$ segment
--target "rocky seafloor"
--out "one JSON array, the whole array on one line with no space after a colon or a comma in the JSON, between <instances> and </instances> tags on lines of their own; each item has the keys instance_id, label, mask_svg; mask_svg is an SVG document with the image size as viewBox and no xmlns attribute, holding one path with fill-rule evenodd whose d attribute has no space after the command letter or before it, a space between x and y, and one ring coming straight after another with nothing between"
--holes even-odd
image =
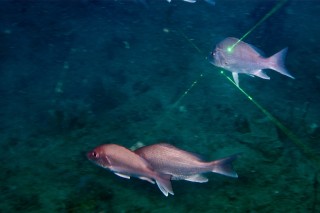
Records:
<instances>
[{"instance_id":1,"label":"rocky seafloor","mask_svg":"<svg viewBox=\"0 0 320 213\"><path fill-rule=\"evenodd\" d=\"M320 148L320 105L319 44L320 30L315 20L319 18L320 4L316 1L288 1L246 37L245 41L265 51L268 56L285 47L289 47L286 65L295 78L294 80L268 69L269 80L240 75L240 86L254 99L250 100L206 59L216 43L229 36L240 38L279 2L277 1L216 1L215 7L201 0L194 4L176 0L169 3L165 1L105 1L101 0L67 1L21 1L7 0L0 2L0 83L1 104L0 143L1 175L0 212L153 212L234 212L238 213L273 212L320 212L319 160ZM186 150L199 154L209 161L237 153L242 153L233 165L240 178L234 179L215 174L206 174L210 181L202 184L183 181L172 181L175 196L164 197L155 185L133 178L126 180L94 165L86 159L86 152L103 143L116 143L129 148L138 144L148 145L160 142L166 142Z\"/></svg>"}]
</instances>

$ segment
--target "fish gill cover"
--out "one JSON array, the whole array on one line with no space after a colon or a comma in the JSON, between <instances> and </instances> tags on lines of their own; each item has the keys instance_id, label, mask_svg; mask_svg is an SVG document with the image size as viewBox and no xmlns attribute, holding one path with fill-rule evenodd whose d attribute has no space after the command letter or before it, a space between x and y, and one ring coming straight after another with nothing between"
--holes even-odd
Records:
<instances>
[{"instance_id":1,"label":"fish gill cover","mask_svg":"<svg viewBox=\"0 0 320 213\"><path fill-rule=\"evenodd\" d=\"M285 64L295 80L270 70L264 70L271 80L240 75L240 86L249 96L244 95L232 82L231 73L211 65L206 58L218 43L228 37L241 38L281 1L242 0L238 1L228 1L216 0L214 6L200 0L193 3L178 0L166 1L135 1L123 0L39 1L2 0L0 4L0 37L1 151L1 177L0 212L241 212L319 212L319 160L320 115L319 80L319 43L320 32L318 24L320 5L318 1L288 0L244 38L244 42L264 51L267 57L288 46ZM243 153L233 164L240 178L234 179L212 174L205 175L210 181L204 184L192 183L185 181L173 181L175 196L163 197L158 189L145 181L121 179L92 165L86 158L86 152L102 144L113 143L128 147L149 145L164 142L194 153L200 153L205 160L217 159L239 152Z\"/></svg>"}]
</instances>

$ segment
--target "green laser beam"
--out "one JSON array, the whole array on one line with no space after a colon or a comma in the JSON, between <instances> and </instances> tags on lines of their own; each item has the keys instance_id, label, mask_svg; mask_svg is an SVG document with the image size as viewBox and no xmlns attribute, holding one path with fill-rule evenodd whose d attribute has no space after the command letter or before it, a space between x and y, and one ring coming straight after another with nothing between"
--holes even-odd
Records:
<instances>
[{"instance_id":1,"label":"green laser beam","mask_svg":"<svg viewBox=\"0 0 320 213\"><path fill-rule=\"evenodd\" d=\"M320 162L320 158L307 146L302 142L301 143L300 139L276 118L268 111L254 99L246 92L240 87L228 76L221 70L220 73L224 76L235 86L239 89L241 93L245 95L255 106L273 122L276 126L277 127L301 150L302 150L304 154L319 162Z\"/></svg>"},{"instance_id":2,"label":"green laser beam","mask_svg":"<svg viewBox=\"0 0 320 213\"><path fill-rule=\"evenodd\" d=\"M175 108L188 93L192 90L194 86L196 86L197 83L198 85L199 80L204 77L204 74L201 73L198 78L197 80L193 81L193 82L187 90L185 90L185 91L177 100L172 106L171 108Z\"/></svg>"},{"instance_id":3,"label":"green laser beam","mask_svg":"<svg viewBox=\"0 0 320 213\"><path fill-rule=\"evenodd\" d=\"M185 91L177 100L172 106L171 109L175 108L182 100L193 88L197 83L198 85L199 80L205 76L203 75L205 74L201 73L200 74L197 79L198 80L193 81L193 82L188 89L185 90ZM178 32L188 41L191 46L195 48L198 52L198 53L203 54L203 50L202 52L201 49L188 38L183 32L179 30Z\"/></svg>"},{"instance_id":4,"label":"green laser beam","mask_svg":"<svg viewBox=\"0 0 320 213\"><path fill-rule=\"evenodd\" d=\"M248 31L236 42L230 47L228 49L229 52L231 52L235 46L239 43L245 38L260 25L267 19L271 16L283 6L288 0L284 0L279 2L259 21Z\"/></svg>"},{"instance_id":5,"label":"green laser beam","mask_svg":"<svg viewBox=\"0 0 320 213\"><path fill-rule=\"evenodd\" d=\"M306 145L292 132L261 105L247 93L241 88L228 76L222 71L219 72L226 77L231 83L239 89L241 93L245 95L254 105L274 123L276 127L278 127L303 153L311 159L316 161L317 163L320 162L320 157L318 156ZM241 41L246 37L262 23L268 18L272 15L284 5L288 0L283 0L276 5L257 23L247 32L234 44L230 47L228 49L229 52L232 52L233 48ZM182 94L178 100L174 103L172 108L176 107L182 100L194 87L198 82L200 78L205 76L201 73L198 79L194 81L188 89ZM182 36L201 54L204 52L200 48L181 31L179 31Z\"/></svg>"},{"instance_id":6,"label":"green laser beam","mask_svg":"<svg viewBox=\"0 0 320 213\"><path fill-rule=\"evenodd\" d=\"M232 52L233 48L241 41L246 37L260 25L268 18L271 16L283 6L288 0L284 0L279 2L258 22L248 31L236 42L232 45L233 46L228 47L228 52ZM191 85L179 98L175 103L172 108L174 108L190 91L193 87L197 84L198 80L195 80ZM177 31L187 40L189 44L195 48L200 54L203 54L203 51L190 39L180 30ZM204 76L203 73L201 73L198 78L199 79L203 77Z\"/></svg>"},{"instance_id":7,"label":"green laser beam","mask_svg":"<svg viewBox=\"0 0 320 213\"><path fill-rule=\"evenodd\" d=\"M203 51L196 45L192 42L192 40L187 37L186 34L185 34L180 30L178 31L182 36L183 37L188 41L190 45L194 47L200 54L203 54Z\"/></svg>"}]
</instances>

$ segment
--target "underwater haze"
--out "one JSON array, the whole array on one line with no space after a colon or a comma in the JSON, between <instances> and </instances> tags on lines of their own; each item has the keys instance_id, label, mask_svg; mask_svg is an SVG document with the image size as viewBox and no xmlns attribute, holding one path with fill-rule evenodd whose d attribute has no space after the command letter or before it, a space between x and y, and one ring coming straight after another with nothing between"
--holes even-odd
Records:
<instances>
[{"instance_id":1,"label":"underwater haze","mask_svg":"<svg viewBox=\"0 0 320 213\"><path fill-rule=\"evenodd\" d=\"M214 5L202 0L192 3L180 0L144 0L49 0L1 0L0 5L0 139L1 178L0 185L0 212L97 213L117 212L126 213L159 213L166 212L185 213L208 212L231 213L315 213L320 212L320 56L319 38L320 2L316 0L216 0ZM212 173L204 174L210 180L206 183L171 180L175 195L165 197L156 186L136 178L124 179L107 170L97 167L87 159L86 153L99 145L113 143L129 148L160 143L167 143L199 155L207 160L215 160L241 152L233 164L239 178L231 178ZM240 88L233 83L231 72L215 66L207 58L219 42L228 37L241 38L248 32L242 41L262 50L267 58L288 46L285 64L293 79L269 69L265 70L270 80L239 73Z\"/></svg>"}]
</instances>

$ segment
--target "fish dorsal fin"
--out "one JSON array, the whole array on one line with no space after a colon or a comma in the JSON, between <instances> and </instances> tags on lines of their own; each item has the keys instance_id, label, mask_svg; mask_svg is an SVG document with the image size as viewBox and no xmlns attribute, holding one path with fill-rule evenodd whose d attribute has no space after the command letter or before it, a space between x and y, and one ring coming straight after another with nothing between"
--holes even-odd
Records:
<instances>
[{"instance_id":1,"label":"fish dorsal fin","mask_svg":"<svg viewBox=\"0 0 320 213\"><path fill-rule=\"evenodd\" d=\"M199 174L195 174L197 175L190 176L184 179L184 180L192 182L196 182L201 183L208 182L208 178L205 177Z\"/></svg>"},{"instance_id":2,"label":"fish dorsal fin","mask_svg":"<svg viewBox=\"0 0 320 213\"><path fill-rule=\"evenodd\" d=\"M123 178L130 179L130 176L119 173L115 173L117 172L113 173L118 176Z\"/></svg>"},{"instance_id":3,"label":"fish dorsal fin","mask_svg":"<svg viewBox=\"0 0 320 213\"><path fill-rule=\"evenodd\" d=\"M178 148L170 144L166 143L158 143L160 144L156 144L164 147L165 147L177 149Z\"/></svg>"},{"instance_id":4,"label":"fish dorsal fin","mask_svg":"<svg viewBox=\"0 0 320 213\"><path fill-rule=\"evenodd\" d=\"M250 48L259 54L260 56L265 57L265 53L263 51L256 47L250 44L247 44Z\"/></svg>"},{"instance_id":5,"label":"fish dorsal fin","mask_svg":"<svg viewBox=\"0 0 320 213\"><path fill-rule=\"evenodd\" d=\"M232 72L233 80L234 78L234 82L239 88L239 82L238 73L234 72Z\"/></svg>"},{"instance_id":6,"label":"fish dorsal fin","mask_svg":"<svg viewBox=\"0 0 320 213\"><path fill-rule=\"evenodd\" d=\"M189 157L189 159L191 159L199 161L203 161L202 155L201 157L199 154L198 154L191 152L183 150L172 145L167 143L158 143L160 144L156 144L163 147L171 148L170 149L176 150L180 152L184 152L183 153L188 155Z\"/></svg>"},{"instance_id":7,"label":"fish dorsal fin","mask_svg":"<svg viewBox=\"0 0 320 213\"><path fill-rule=\"evenodd\" d=\"M147 177L139 177L139 179L147 181L153 184L155 183L153 180Z\"/></svg>"},{"instance_id":8,"label":"fish dorsal fin","mask_svg":"<svg viewBox=\"0 0 320 213\"><path fill-rule=\"evenodd\" d=\"M258 77L265 79L268 79L269 81L270 77L269 76L265 74L262 70L258 70L253 73L253 74Z\"/></svg>"},{"instance_id":9,"label":"fish dorsal fin","mask_svg":"<svg viewBox=\"0 0 320 213\"><path fill-rule=\"evenodd\" d=\"M265 57L265 55L263 51L256 47L241 40L240 42L238 38L231 37L229 37L224 40L225 44L226 45L228 46L236 44L234 47L234 49L238 48L240 49L244 48L250 52L254 52L258 54L260 56Z\"/></svg>"}]
</instances>

